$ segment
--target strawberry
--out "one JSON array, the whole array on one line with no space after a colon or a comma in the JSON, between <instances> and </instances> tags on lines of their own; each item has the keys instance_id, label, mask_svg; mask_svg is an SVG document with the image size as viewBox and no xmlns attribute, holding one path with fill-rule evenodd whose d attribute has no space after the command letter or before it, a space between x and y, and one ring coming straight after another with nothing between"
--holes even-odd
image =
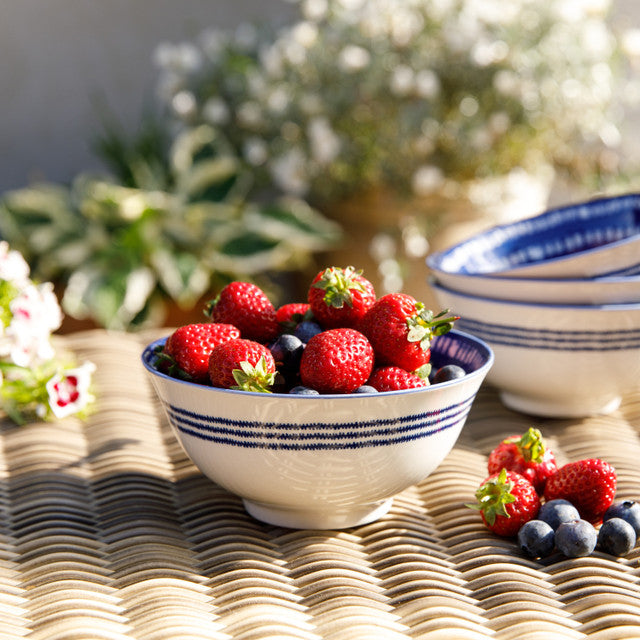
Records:
<instances>
[{"instance_id":1,"label":"strawberry","mask_svg":"<svg viewBox=\"0 0 640 640\"><path fill-rule=\"evenodd\" d=\"M297 302L285 304L276 309L276 320L281 330L292 331L296 326L310 315L310 307L309 303Z\"/></svg>"},{"instance_id":2,"label":"strawberry","mask_svg":"<svg viewBox=\"0 0 640 640\"><path fill-rule=\"evenodd\" d=\"M541 433L538 429L530 428L524 435L514 435L504 440L490 453L488 461L488 472L491 474L499 472L502 468L519 473L527 478L534 486L539 494L542 494L547 478L557 471L557 464L553 452L547 448Z\"/></svg>"},{"instance_id":3,"label":"strawberry","mask_svg":"<svg viewBox=\"0 0 640 640\"><path fill-rule=\"evenodd\" d=\"M483 521L487 527L497 535L508 537L516 536L522 525L536 517L541 506L540 499L533 485L523 476L516 472L503 469L499 472L488 476L476 491L475 495L477 502L466 506L479 510Z\"/></svg>"},{"instance_id":4,"label":"strawberry","mask_svg":"<svg viewBox=\"0 0 640 640\"><path fill-rule=\"evenodd\" d=\"M321 326L326 329L341 327L355 328L363 316L376 300L376 296L374 288L370 281L363 277L361 271L357 271L352 267L341 268L329 267L323 271L319 272L313 280L308 291L308 300L312 313Z\"/></svg>"},{"instance_id":5,"label":"strawberry","mask_svg":"<svg viewBox=\"0 0 640 640\"><path fill-rule=\"evenodd\" d=\"M310 339L302 354L300 365L300 376L303 385L322 393L351 393L366 382L373 368L374 354L371 346L365 336L352 328L337 328L321 332Z\"/></svg>"},{"instance_id":6,"label":"strawberry","mask_svg":"<svg viewBox=\"0 0 640 640\"><path fill-rule=\"evenodd\" d=\"M378 392L391 391L429 386L428 381L417 375L395 366L382 366L374 369L367 383L369 385L375 388Z\"/></svg>"},{"instance_id":7,"label":"strawberry","mask_svg":"<svg viewBox=\"0 0 640 640\"><path fill-rule=\"evenodd\" d=\"M449 311L444 311L436 315L410 295L400 293L386 294L376 301L364 316L358 328L367 336L374 349L378 365L394 365L409 371L415 371L429 363L431 340L435 337L448 332L459 317L444 317Z\"/></svg>"},{"instance_id":8,"label":"strawberry","mask_svg":"<svg viewBox=\"0 0 640 640\"><path fill-rule=\"evenodd\" d=\"M234 325L217 323L197 323L182 326L178 328L167 338L161 353L161 359L164 368L169 375L185 378L198 383L209 383L208 369L209 357L212 350L218 345L229 340L240 337L240 332Z\"/></svg>"},{"instance_id":9,"label":"strawberry","mask_svg":"<svg viewBox=\"0 0 640 640\"><path fill-rule=\"evenodd\" d=\"M600 459L592 458L568 463L559 468L557 472L548 478L544 490L544 497L546 501L557 499L564 499L572 503L578 510L582 519L595 524L600 522L605 512L613 502L615 496L617 481L616 471L612 465Z\"/></svg>"},{"instance_id":10,"label":"strawberry","mask_svg":"<svg viewBox=\"0 0 640 640\"><path fill-rule=\"evenodd\" d=\"M273 339L277 334L279 329L277 324L275 308L264 292L257 285L247 282L235 281L228 284L221 290L216 298L208 303L205 313L209 316L212 322L232 324L239 329L243 338L265 343Z\"/></svg>"},{"instance_id":11,"label":"strawberry","mask_svg":"<svg viewBox=\"0 0 640 640\"><path fill-rule=\"evenodd\" d=\"M209 376L213 386L222 388L261 392L270 392L271 388L275 381L276 365L268 348L262 344L252 340L238 338L219 345L212 350L209 359Z\"/></svg>"}]
</instances>

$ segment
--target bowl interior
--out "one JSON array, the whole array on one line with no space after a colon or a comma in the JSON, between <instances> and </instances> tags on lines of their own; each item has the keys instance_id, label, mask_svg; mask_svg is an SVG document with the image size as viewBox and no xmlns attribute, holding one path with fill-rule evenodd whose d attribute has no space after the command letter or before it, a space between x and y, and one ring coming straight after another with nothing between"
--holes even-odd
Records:
<instances>
[{"instance_id":1,"label":"bowl interior","mask_svg":"<svg viewBox=\"0 0 640 640\"><path fill-rule=\"evenodd\" d=\"M437 272L468 274L505 273L517 268L559 260L564 260L625 242L640 241L640 194L629 194L624 196L598 199L579 204L551 209L537 216L494 227L448 249L431 255L427 259L428 266ZM616 275L632 275L640 272L640 263L615 271Z\"/></svg>"}]
</instances>

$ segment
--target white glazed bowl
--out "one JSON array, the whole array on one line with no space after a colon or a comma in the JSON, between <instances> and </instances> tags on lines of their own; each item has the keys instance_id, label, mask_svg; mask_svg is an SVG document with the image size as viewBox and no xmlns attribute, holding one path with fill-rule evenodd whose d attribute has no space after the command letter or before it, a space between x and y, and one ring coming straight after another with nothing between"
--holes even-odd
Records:
<instances>
[{"instance_id":1,"label":"white glazed bowl","mask_svg":"<svg viewBox=\"0 0 640 640\"><path fill-rule=\"evenodd\" d=\"M449 363L461 365L467 373L464 377L422 389L386 393L314 396L254 393L218 389L174 379L153 368L154 350L163 340L152 343L143 351L142 359L176 436L195 465L212 480L243 499L246 510L258 519L285 527L326 529L350 527L378 519L389 509L394 495L425 478L441 463L456 442L478 390L493 362L493 353L481 340L457 331L452 331L433 341L432 360L434 367Z\"/></svg>"},{"instance_id":2,"label":"white glazed bowl","mask_svg":"<svg viewBox=\"0 0 640 640\"><path fill-rule=\"evenodd\" d=\"M612 412L619 406L622 396L640 384L640 304L592 305L558 305L510 302L462 294L432 283L432 288L439 304L462 316L455 325L487 342L494 352L495 362L486 380L498 389L502 401L507 407L534 415L552 417L581 417Z\"/></svg>"},{"instance_id":3,"label":"white glazed bowl","mask_svg":"<svg viewBox=\"0 0 640 640\"><path fill-rule=\"evenodd\" d=\"M524 278L476 275L472 277L456 274L437 272L434 281L445 287L463 293L501 300L520 302L581 305L591 305L629 303L640 303L640 275L632 276L561 279L543 278Z\"/></svg>"},{"instance_id":4,"label":"white glazed bowl","mask_svg":"<svg viewBox=\"0 0 640 640\"><path fill-rule=\"evenodd\" d=\"M626 194L548 210L540 215L493 227L445 250L428 256L427 264L435 276L448 286L460 289L460 282L466 278L472 287L475 276L497 275L503 277L542 278L587 278L606 275L615 276L640 274L640 194ZM445 278L456 275L456 285Z\"/></svg>"}]
</instances>

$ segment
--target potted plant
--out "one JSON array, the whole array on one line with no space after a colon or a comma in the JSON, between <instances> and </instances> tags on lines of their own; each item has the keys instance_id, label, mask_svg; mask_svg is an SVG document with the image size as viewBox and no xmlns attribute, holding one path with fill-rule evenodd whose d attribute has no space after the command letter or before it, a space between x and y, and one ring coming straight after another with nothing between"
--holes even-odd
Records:
<instances>
[{"instance_id":1,"label":"potted plant","mask_svg":"<svg viewBox=\"0 0 640 640\"><path fill-rule=\"evenodd\" d=\"M619 42L608 21L608 0L581 2L516 0L506 3L496 0L302 0L298 20L282 29L244 24L235 30L206 30L191 42L160 45L155 55L159 66L158 95L174 125L185 129L205 123L224 127L237 153L252 170L259 185L304 198L340 223L375 260L390 289L403 287L402 254L423 259L433 229L467 215L476 206L509 204L510 194L520 196L514 216L533 212L545 203L552 180L560 178L593 191L612 185L624 170L620 158L619 102L625 67Z\"/></svg>"}]
</instances>

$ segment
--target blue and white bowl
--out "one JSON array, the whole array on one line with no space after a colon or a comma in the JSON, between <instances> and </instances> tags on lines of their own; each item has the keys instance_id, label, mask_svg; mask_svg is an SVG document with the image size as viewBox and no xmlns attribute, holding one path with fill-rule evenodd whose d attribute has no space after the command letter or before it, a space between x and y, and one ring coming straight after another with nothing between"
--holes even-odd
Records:
<instances>
[{"instance_id":1,"label":"blue and white bowl","mask_svg":"<svg viewBox=\"0 0 640 640\"><path fill-rule=\"evenodd\" d=\"M463 285L473 286L474 277L492 275L504 277L539 278L587 278L606 275L616 277L640 274L640 194L626 194L548 210L537 216L493 227L441 252L434 253L427 258L427 264L439 282L450 288L461 289Z\"/></svg>"},{"instance_id":2,"label":"blue and white bowl","mask_svg":"<svg viewBox=\"0 0 640 640\"><path fill-rule=\"evenodd\" d=\"M556 304L591 305L630 303L640 303L640 275L632 276L606 276L590 278L534 278L502 277L490 275L479 275L471 277L459 277L455 274L447 274L433 280L446 287L467 294L507 301Z\"/></svg>"},{"instance_id":3,"label":"blue and white bowl","mask_svg":"<svg viewBox=\"0 0 640 640\"><path fill-rule=\"evenodd\" d=\"M432 288L439 304L462 317L455 325L490 344L495 356L495 361L486 381L497 388L504 404L513 409L538 416L559 417L579 417L609 413L617 409L623 396L640 386L640 304L574 305L511 302L459 293L432 282Z\"/></svg>"},{"instance_id":4,"label":"blue and white bowl","mask_svg":"<svg viewBox=\"0 0 640 640\"><path fill-rule=\"evenodd\" d=\"M176 436L195 465L212 480L242 498L247 511L258 519L285 527L330 529L349 527L376 520L389 509L393 496L428 476L443 460L456 442L481 384L493 363L492 350L480 340L458 331L452 331L433 341L432 358L433 365L456 364L466 369L465 377L424 388L388 393L313 396L255 393L220 389L177 380L158 371L154 366L154 351L164 340L148 344L142 355L143 362Z\"/></svg>"}]
</instances>

